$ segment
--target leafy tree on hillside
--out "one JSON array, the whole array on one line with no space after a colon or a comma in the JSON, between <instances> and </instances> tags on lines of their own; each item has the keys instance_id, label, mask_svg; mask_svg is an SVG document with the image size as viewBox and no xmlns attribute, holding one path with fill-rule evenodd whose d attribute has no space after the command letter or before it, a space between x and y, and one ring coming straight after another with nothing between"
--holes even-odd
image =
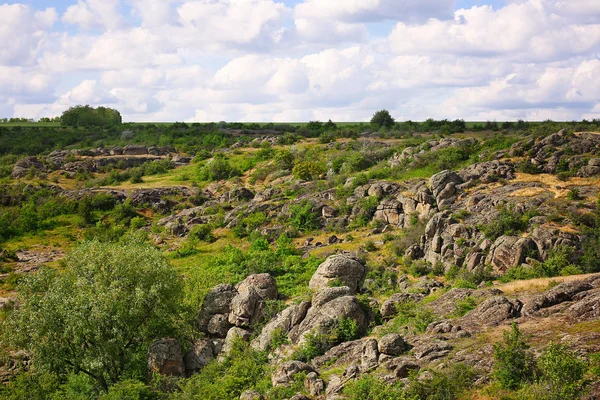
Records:
<instances>
[{"instance_id":1,"label":"leafy tree on hillside","mask_svg":"<svg viewBox=\"0 0 600 400\"><path fill-rule=\"evenodd\" d=\"M145 365L139 361L144 360L148 345L153 340L173 332L173 317L177 312L182 292L180 277L158 250L136 241L131 240L124 243L100 243L95 241L82 244L65 259L65 270L46 269L27 278L19 287L19 306L2 325L3 342L15 348L22 348L30 353L37 371L46 371L64 374L70 372L87 374L105 391L112 385L120 381L125 373L143 375Z\"/></svg>"},{"instance_id":2,"label":"leafy tree on hillside","mask_svg":"<svg viewBox=\"0 0 600 400\"><path fill-rule=\"evenodd\" d=\"M388 110L380 110L374 114L370 122L370 123L378 128L384 127L389 128L393 127L395 122L394 118L392 118Z\"/></svg>"},{"instance_id":3,"label":"leafy tree on hillside","mask_svg":"<svg viewBox=\"0 0 600 400\"><path fill-rule=\"evenodd\" d=\"M103 107L93 108L88 105L84 106L79 105L70 108L62 114L61 119L62 125L69 126L111 126L120 125L122 122L122 118L120 112L114 109Z\"/></svg>"}]
</instances>

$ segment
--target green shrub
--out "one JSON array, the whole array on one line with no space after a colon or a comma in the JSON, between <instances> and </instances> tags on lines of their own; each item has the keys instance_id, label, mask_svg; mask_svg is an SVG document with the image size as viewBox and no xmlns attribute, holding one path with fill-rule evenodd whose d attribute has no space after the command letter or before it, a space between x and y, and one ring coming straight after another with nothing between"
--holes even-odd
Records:
<instances>
[{"instance_id":1,"label":"green shrub","mask_svg":"<svg viewBox=\"0 0 600 400\"><path fill-rule=\"evenodd\" d=\"M318 178L326 172L326 168L324 164L319 162L311 161L306 161L295 165L292 172L296 179L305 180L313 180Z\"/></svg>"},{"instance_id":2,"label":"green shrub","mask_svg":"<svg viewBox=\"0 0 600 400\"><path fill-rule=\"evenodd\" d=\"M292 205L290 208L290 218L289 222L292 226L300 231L306 232L318 229L320 226L320 217L313 209L313 205L308 201L304 201L299 204Z\"/></svg>"},{"instance_id":3,"label":"green shrub","mask_svg":"<svg viewBox=\"0 0 600 400\"><path fill-rule=\"evenodd\" d=\"M231 165L228 159L222 154L220 153L215 155L213 159L199 169L198 174L198 179L206 181L217 181L241 175L241 171Z\"/></svg>"},{"instance_id":4,"label":"green shrub","mask_svg":"<svg viewBox=\"0 0 600 400\"><path fill-rule=\"evenodd\" d=\"M158 393L154 392L142 382L135 380L125 380L118 383L110 388L108 393L100 397L100 400L157 400L161 398Z\"/></svg>"},{"instance_id":5,"label":"green shrub","mask_svg":"<svg viewBox=\"0 0 600 400\"><path fill-rule=\"evenodd\" d=\"M522 160L524 161L520 161L517 165L517 171L522 173L533 174L539 174L540 170L538 166L534 165L530 160Z\"/></svg>"},{"instance_id":6,"label":"green shrub","mask_svg":"<svg viewBox=\"0 0 600 400\"><path fill-rule=\"evenodd\" d=\"M498 217L487 225L481 226L480 228L488 238L494 240L503 235L513 235L526 229L528 221L533 215L529 213L521 214L515 211L512 207L504 205L500 208Z\"/></svg>"},{"instance_id":7,"label":"green shrub","mask_svg":"<svg viewBox=\"0 0 600 400\"><path fill-rule=\"evenodd\" d=\"M401 400L406 398L402 389L401 384L390 385L370 375L361 375L360 378L350 382L344 387L343 393L347 396L349 400Z\"/></svg>"},{"instance_id":8,"label":"green shrub","mask_svg":"<svg viewBox=\"0 0 600 400\"><path fill-rule=\"evenodd\" d=\"M191 229L189 233L189 237L191 237L201 241L206 241L204 242L212 243L216 241L216 238L212 231L212 226L209 224L200 224L195 226Z\"/></svg>"},{"instance_id":9,"label":"green shrub","mask_svg":"<svg viewBox=\"0 0 600 400\"><path fill-rule=\"evenodd\" d=\"M571 189L567 194L567 199L573 201L581 200L582 199L580 193L578 189Z\"/></svg>"},{"instance_id":10,"label":"green shrub","mask_svg":"<svg viewBox=\"0 0 600 400\"><path fill-rule=\"evenodd\" d=\"M551 393L551 399L561 400L576 399L580 396L583 391L584 386L583 379L587 369L586 362L578 358L576 354L570 351L563 345L550 344L547 348L537 360L537 366L541 376L541 380L549 386L549 393Z\"/></svg>"},{"instance_id":11,"label":"green shrub","mask_svg":"<svg viewBox=\"0 0 600 400\"><path fill-rule=\"evenodd\" d=\"M471 297L469 296L464 299L460 300L458 300L455 304L455 309L454 316L459 317L461 317L465 315L470 311L476 308L477 304L477 302Z\"/></svg>"},{"instance_id":12,"label":"green shrub","mask_svg":"<svg viewBox=\"0 0 600 400\"><path fill-rule=\"evenodd\" d=\"M533 356L529 349L529 345L524 340L523 335L519 329L517 324L513 323L510 331L504 333L503 342L494 344L494 357L495 361L493 375L496 379L502 388L512 390L517 389L524 384L532 381L534 376L535 367Z\"/></svg>"},{"instance_id":13,"label":"green shrub","mask_svg":"<svg viewBox=\"0 0 600 400\"><path fill-rule=\"evenodd\" d=\"M471 367L460 363L452 365L446 372L433 371L431 379L420 380L413 376L406 392L407 398L411 399L428 400L449 400L461 398L461 395L465 394L473 385L476 374Z\"/></svg>"}]
</instances>

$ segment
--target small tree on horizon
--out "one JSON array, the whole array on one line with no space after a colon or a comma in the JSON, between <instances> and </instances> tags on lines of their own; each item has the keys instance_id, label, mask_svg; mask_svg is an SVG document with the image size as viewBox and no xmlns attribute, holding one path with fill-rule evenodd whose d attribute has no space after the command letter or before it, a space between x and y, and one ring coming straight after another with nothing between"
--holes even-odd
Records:
<instances>
[{"instance_id":1,"label":"small tree on horizon","mask_svg":"<svg viewBox=\"0 0 600 400\"><path fill-rule=\"evenodd\" d=\"M384 109L379 111L374 114L370 122L370 123L378 128L378 129L382 127L391 128L394 126L395 122L394 118L390 115L389 111Z\"/></svg>"}]
</instances>

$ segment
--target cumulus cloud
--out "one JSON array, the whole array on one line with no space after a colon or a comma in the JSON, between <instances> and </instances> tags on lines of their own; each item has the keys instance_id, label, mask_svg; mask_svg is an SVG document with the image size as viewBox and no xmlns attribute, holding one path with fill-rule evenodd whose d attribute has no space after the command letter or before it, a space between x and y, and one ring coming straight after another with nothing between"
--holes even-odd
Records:
<instances>
[{"instance_id":1,"label":"cumulus cloud","mask_svg":"<svg viewBox=\"0 0 600 400\"><path fill-rule=\"evenodd\" d=\"M29 117L56 115L73 104L111 105L120 109L127 120L146 121L192 120L291 121L314 120L368 120L374 111L387 107L397 119L460 118L481 120L490 119L590 118L600 116L600 2L593 0L509 0L500 7L485 5L455 10L453 0L302 0L292 7L279 0L73 0L61 18L68 28L56 27L57 14L54 9L37 10L27 5L0 5L0 76L10 78L0 80L0 113Z\"/></svg>"},{"instance_id":2,"label":"cumulus cloud","mask_svg":"<svg viewBox=\"0 0 600 400\"><path fill-rule=\"evenodd\" d=\"M55 8L47 8L44 10L34 10L30 7L22 4L0 4L0 44L0 65L24 65L32 63L43 45L50 38L49 30L54 24L58 17Z\"/></svg>"},{"instance_id":3,"label":"cumulus cloud","mask_svg":"<svg viewBox=\"0 0 600 400\"><path fill-rule=\"evenodd\" d=\"M71 24L77 25L85 29L115 29L121 27L124 23L118 8L120 4L120 0L78 0L77 4L68 7L62 18L62 21Z\"/></svg>"}]
</instances>

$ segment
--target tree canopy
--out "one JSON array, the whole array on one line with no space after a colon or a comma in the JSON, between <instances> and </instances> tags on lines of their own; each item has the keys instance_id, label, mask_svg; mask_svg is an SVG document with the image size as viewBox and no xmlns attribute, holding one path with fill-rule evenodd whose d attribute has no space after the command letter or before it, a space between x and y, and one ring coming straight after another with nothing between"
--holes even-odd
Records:
<instances>
[{"instance_id":1,"label":"tree canopy","mask_svg":"<svg viewBox=\"0 0 600 400\"><path fill-rule=\"evenodd\" d=\"M159 251L145 244L133 240L123 243L102 243L95 241L83 243L65 258L65 270L46 269L25 279L19 288L19 306L4 323L3 332L5 344L29 351L38 370L60 373L83 373L94 379L104 391L120 380L126 372L144 374L146 349L152 340L172 333L174 317L181 302L182 286L179 276Z\"/></svg>"},{"instance_id":2,"label":"tree canopy","mask_svg":"<svg viewBox=\"0 0 600 400\"><path fill-rule=\"evenodd\" d=\"M394 118L392 118L388 110L380 110L374 114L371 120L370 123L378 128L384 127L389 128L393 127L395 122Z\"/></svg>"},{"instance_id":3,"label":"tree canopy","mask_svg":"<svg viewBox=\"0 0 600 400\"><path fill-rule=\"evenodd\" d=\"M114 109L103 107L93 108L88 105L84 106L79 105L70 108L64 112L61 117L61 124L67 126L109 126L120 125L122 122L122 118L120 112Z\"/></svg>"}]
</instances>

